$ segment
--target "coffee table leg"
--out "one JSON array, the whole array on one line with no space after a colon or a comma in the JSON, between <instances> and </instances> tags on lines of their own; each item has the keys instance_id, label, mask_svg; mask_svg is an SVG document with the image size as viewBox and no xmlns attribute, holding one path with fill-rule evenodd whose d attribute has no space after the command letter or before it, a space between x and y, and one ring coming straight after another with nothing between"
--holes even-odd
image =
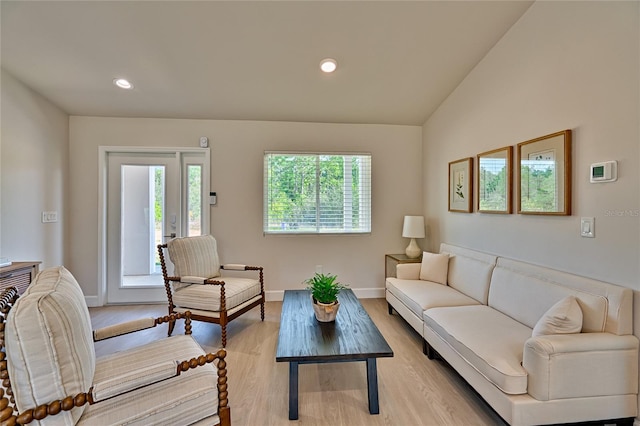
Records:
<instances>
[{"instance_id":1,"label":"coffee table leg","mask_svg":"<svg viewBox=\"0 0 640 426\"><path fill-rule=\"evenodd\" d=\"M298 420L298 362L290 362L289 371L289 420Z\"/></svg>"},{"instance_id":2,"label":"coffee table leg","mask_svg":"<svg viewBox=\"0 0 640 426\"><path fill-rule=\"evenodd\" d=\"M367 370L368 399L369 406L369 410L370 414L379 414L378 388L377 377L377 367L376 358L367 358L366 362Z\"/></svg>"}]
</instances>

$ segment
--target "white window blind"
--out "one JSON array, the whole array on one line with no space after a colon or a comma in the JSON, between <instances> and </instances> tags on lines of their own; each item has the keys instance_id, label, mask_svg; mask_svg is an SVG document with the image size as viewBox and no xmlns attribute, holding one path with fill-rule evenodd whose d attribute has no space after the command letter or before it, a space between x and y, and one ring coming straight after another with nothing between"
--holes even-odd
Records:
<instances>
[{"instance_id":1,"label":"white window blind","mask_svg":"<svg viewBox=\"0 0 640 426\"><path fill-rule=\"evenodd\" d=\"M271 234L312 233L371 233L371 153L316 153L264 152L264 232Z\"/></svg>"}]
</instances>

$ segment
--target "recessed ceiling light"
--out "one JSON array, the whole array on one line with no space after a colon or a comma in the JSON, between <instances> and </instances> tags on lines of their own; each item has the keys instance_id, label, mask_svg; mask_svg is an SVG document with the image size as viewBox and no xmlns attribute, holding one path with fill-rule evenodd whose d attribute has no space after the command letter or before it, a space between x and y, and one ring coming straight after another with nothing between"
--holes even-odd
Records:
<instances>
[{"instance_id":1,"label":"recessed ceiling light","mask_svg":"<svg viewBox=\"0 0 640 426\"><path fill-rule=\"evenodd\" d=\"M117 78L113 80L113 83L118 87L124 89L131 89L133 88L133 84L128 81L128 80L121 78Z\"/></svg>"},{"instance_id":2,"label":"recessed ceiling light","mask_svg":"<svg viewBox=\"0 0 640 426\"><path fill-rule=\"evenodd\" d=\"M320 63L320 67L323 72L327 73L331 73L335 71L337 67L337 62L335 59L329 58L325 58L327 59L323 59Z\"/></svg>"}]
</instances>

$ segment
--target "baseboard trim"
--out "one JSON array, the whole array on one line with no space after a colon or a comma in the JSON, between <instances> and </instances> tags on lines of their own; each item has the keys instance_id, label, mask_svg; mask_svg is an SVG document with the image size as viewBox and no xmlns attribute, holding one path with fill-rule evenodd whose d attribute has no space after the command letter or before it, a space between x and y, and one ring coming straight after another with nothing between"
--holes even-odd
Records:
<instances>
[{"instance_id":1,"label":"baseboard trim","mask_svg":"<svg viewBox=\"0 0 640 426\"><path fill-rule=\"evenodd\" d=\"M356 296L361 299L372 298L385 298L385 288L358 288L353 290ZM284 290L277 290L273 291L265 291L265 301L282 301L284 296ZM85 296L85 301L88 307L97 307L101 306L98 296Z\"/></svg>"},{"instance_id":2,"label":"baseboard trim","mask_svg":"<svg viewBox=\"0 0 640 426\"><path fill-rule=\"evenodd\" d=\"M358 288L353 290L356 296L361 299L372 298L385 298L385 288ZM284 290L277 290L273 291L265 291L265 301L282 301L284 296Z\"/></svg>"},{"instance_id":3,"label":"baseboard trim","mask_svg":"<svg viewBox=\"0 0 640 426\"><path fill-rule=\"evenodd\" d=\"M85 296L85 300L87 307L96 307L103 306L99 303L99 299L98 296Z\"/></svg>"}]
</instances>

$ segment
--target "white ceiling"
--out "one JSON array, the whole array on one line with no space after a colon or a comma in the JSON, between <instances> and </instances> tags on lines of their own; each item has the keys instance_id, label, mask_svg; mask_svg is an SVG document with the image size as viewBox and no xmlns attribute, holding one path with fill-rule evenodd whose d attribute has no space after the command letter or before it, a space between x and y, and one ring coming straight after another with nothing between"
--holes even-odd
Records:
<instances>
[{"instance_id":1,"label":"white ceiling","mask_svg":"<svg viewBox=\"0 0 640 426\"><path fill-rule=\"evenodd\" d=\"M98 1L1 1L1 67L72 115L134 117L260 120L421 125L529 7L532 1ZM332 75L322 75L318 63L327 56L337 59L339 69ZM111 82L116 77L126 77L136 85L133 91L118 90Z\"/></svg>"}]
</instances>

